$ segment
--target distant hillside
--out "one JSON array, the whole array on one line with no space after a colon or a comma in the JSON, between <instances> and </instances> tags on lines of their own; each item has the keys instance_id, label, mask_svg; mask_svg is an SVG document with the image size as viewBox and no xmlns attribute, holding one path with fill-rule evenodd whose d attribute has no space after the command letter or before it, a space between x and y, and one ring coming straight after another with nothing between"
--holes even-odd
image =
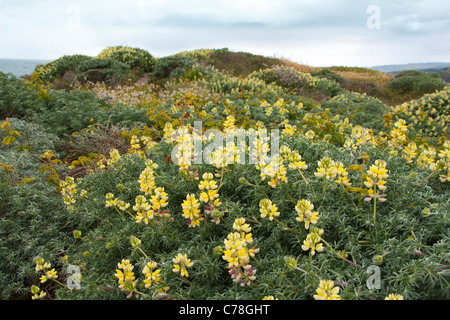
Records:
<instances>
[{"instance_id":1,"label":"distant hillside","mask_svg":"<svg viewBox=\"0 0 450 320\"><path fill-rule=\"evenodd\" d=\"M374 66L370 68L378 71L386 73L395 74L405 70L418 70L428 72L440 72L446 69L450 68L450 62L435 62L431 63L416 63L404 64L386 65Z\"/></svg>"}]
</instances>

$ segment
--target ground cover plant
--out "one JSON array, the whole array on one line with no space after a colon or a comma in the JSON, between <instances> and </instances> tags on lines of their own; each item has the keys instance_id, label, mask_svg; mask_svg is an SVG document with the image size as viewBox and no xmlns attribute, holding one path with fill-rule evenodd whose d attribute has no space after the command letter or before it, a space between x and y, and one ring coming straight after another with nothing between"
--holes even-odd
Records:
<instances>
[{"instance_id":1,"label":"ground cover plant","mask_svg":"<svg viewBox=\"0 0 450 320\"><path fill-rule=\"evenodd\" d=\"M300 70L285 61L264 66L262 57L239 53L255 63L244 69L241 62L232 68L234 54L222 49L185 52L150 63L155 73L148 83L110 82L75 81L62 90L36 73L25 79L0 73L0 254L0 290L2 299L193 299L366 300L403 299L416 300L449 299L450 153L448 87L392 107L368 92L352 92L341 68ZM119 63L146 69L149 56L134 48L135 56L117 49L107 49L102 57L81 60L77 67L121 58Z\"/></svg>"}]
</instances>

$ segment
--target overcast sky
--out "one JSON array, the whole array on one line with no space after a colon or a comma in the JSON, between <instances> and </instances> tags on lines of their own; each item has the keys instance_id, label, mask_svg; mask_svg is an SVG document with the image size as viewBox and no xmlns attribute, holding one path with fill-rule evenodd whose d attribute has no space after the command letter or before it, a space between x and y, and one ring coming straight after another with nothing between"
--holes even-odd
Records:
<instances>
[{"instance_id":1,"label":"overcast sky","mask_svg":"<svg viewBox=\"0 0 450 320\"><path fill-rule=\"evenodd\" d=\"M450 62L450 0L444 0L269 0L136 0L130 1L108 0L0 0L0 58L48 59L52 60L66 54L83 54L94 56L107 46L126 45L145 49L158 58L182 51L205 48L228 48L233 51L244 51L267 56L284 57L299 63L315 66L329 66L336 65L369 67L374 65L425 62Z\"/></svg>"}]
</instances>

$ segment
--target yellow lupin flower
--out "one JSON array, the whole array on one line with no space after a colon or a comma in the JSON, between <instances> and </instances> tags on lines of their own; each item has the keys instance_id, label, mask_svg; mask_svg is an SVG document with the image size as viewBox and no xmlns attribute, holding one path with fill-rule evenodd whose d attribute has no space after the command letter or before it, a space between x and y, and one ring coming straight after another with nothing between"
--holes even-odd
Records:
<instances>
[{"instance_id":1,"label":"yellow lupin flower","mask_svg":"<svg viewBox=\"0 0 450 320\"><path fill-rule=\"evenodd\" d=\"M131 271L135 268L134 267L130 262L130 260L126 259L121 259L123 260L119 263L118 264L118 268L120 269L116 269L116 272L115 277L118 278L119 288L123 291L127 291L127 290L126 286L127 282L134 282L135 284L135 279L134 272ZM120 270L121 268L123 272Z\"/></svg>"},{"instance_id":2,"label":"yellow lupin flower","mask_svg":"<svg viewBox=\"0 0 450 320\"><path fill-rule=\"evenodd\" d=\"M392 294L392 293L388 295L385 299L386 300L404 300L404 297L398 294Z\"/></svg>"},{"instance_id":3,"label":"yellow lupin flower","mask_svg":"<svg viewBox=\"0 0 450 320\"><path fill-rule=\"evenodd\" d=\"M43 298L47 295L43 290L39 290L41 289L35 285L32 285L31 290L32 295L33 293L32 300L39 300Z\"/></svg>"},{"instance_id":4,"label":"yellow lupin flower","mask_svg":"<svg viewBox=\"0 0 450 320\"><path fill-rule=\"evenodd\" d=\"M138 181L140 185L140 189L138 189L146 195L151 194L154 188L156 187L153 172L154 174L153 168L149 167L146 167L141 173Z\"/></svg>"},{"instance_id":5,"label":"yellow lupin flower","mask_svg":"<svg viewBox=\"0 0 450 320\"><path fill-rule=\"evenodd\" d=\"M316 252L322 252L324 248L322 243L320 243L321 239L321 237L317 234L313 233L309 233L304 241L302 246L302 250L306 251L311 250L311 255L314 256Z\"/></svg>"},{"instance_id":6,"label":"yellow lupin flower","mask_svg":"<svg viewBox=\"0 0 450 320\"><path fill-rule=\"evenodd\" d=\"M168 194L165 192L163 187L159 187L154 190L155 194L151 196L151 207L155 212L160 210L168 205L167 198L168 200Z\"/></svg>"},{"instance_id":7,"label":"yellow lupin flower","mask_svg":"<svg viewBox=\"0 0 450 320\"><path fill-rule=\"evenodd\" d=\"M57 272L54 268L52 269L44 272L46 273L40 277L41 283L45 283L47 280L52 279L57 279Z\"/></svg>"},{"instance_id":8,"label":"yellow lupin flower","mask_svg":"<svg viewBox=\"0 0 450 320\"><path fill-rule=\"evenodd\" d=\"M135 217L136 223L141 223L143 220L145 224L149 224L149 220L153 219L153 212L149 203L148 203L146 198L142 195L138 195L135 199L135 205L133 206L133 210L137 212L137 216Z\"/></svg>"},{"instance_id":9,"label":"yellow lupin flower","mask_svg":"<svg viewBox=\"0 0 450 320\"><path fill-rule=\"evenodd\" d=\"M318 168L317 168L315 173L314 173L316 177L320 178L324 177L326 180L330 180L335 178L336 177L338 173L338 169L336 168L335 163L331 158L327 157L323 157L319 162L318 160Z\"/></svg>"},{"instance_id":10,"label":"yellow lupin flower","mask_svg":"<svg viewBox=\"0 0 450 320\"><path fill-rule=\"evenodd\" d=\"M148 261L142 272L145 276L145 280L142 281L145 283L145 288L148 288L147 289L153 285L157 285L160 282L162 282L160 273L162 269L153 270L157 268L157 263L153 261Z\"/></svg>"},{"instance_id":11,"label":"yellow lupin flower","mask_svg":"<svg viewBox=\"0 0 450 320\"><path fill-rule=\"evenodd\" d=\"M184 277L188 277L189 275L187 268L191 268L194 264L191 260L187 258L187 254L183 254L179 253L176 257L172 259L173 264L174 263L172 271L176 273L180 271L181 276Z\"/></svg>"},{"instance_id":12,"label":"yellow lupin flower","mask_svg":"<svg viewBox=\"0 0 450 320\"><path fill-rule=\"evenodd\" d=\"M277 188L275 187L283 182L287 183L286 169L283 163L283 158L279 155L275 155L272 160L268 165L262 167L260 176L264 181L266 177L270 177L268 183L272 188Z\"/></svg>"},{"instance_id":13,"label":"yellow lupin flower","mask_svg":"<svg viewBox=\"0 0 450 320\"><path fill-rule=\"evenodd\" d=\"M319 217L318 218L319 213L317 212L313 212L312 210L314 209L314 205L308 200L303 199L303 200L298 201L296 206L295 207L296 213L297 211L298 217L295 219L300 222L304 221L305 223L305 229L308 230L311 223L312 224L317 224Z\"/></svg>"},{"instance_id":14,"label":"yellow lupin flower","mask_svg":"<svg viewBox=\"0 0 450 320\"><path fill-rule=\"evenodd\" d=\"M309 167L307 166L305 161L301 161L302 159L301 155L296 150L291 152L290 152L288 156L289 166L290 169L295 170L305 170Z\"/></svg>"},{"instance_id":15,"label":"yellow lupin flower","mask_svg":"<svg viewBox=\"0 0 450 320\"><path fill-rule=\"evenodd\" d=\"M334 282L330 280L321 280L318 289L316 289L316 295L314 295L314 299L317 300L341 300L341 298L339 295L340 288L336 286L334 286Z\"/></svg>"},{"instance_id":16,"label":"yellow lupin flower","mask_svg":"<svg viewBox=\"0 0 450 320\"><path fill-rule=\"evenodd\" d=\"M278 217L280 214L280 212L278 212L278 208L275 203L274 205L269 199L262 199L259 204L260 209L261 217L264 218L269 215L269 220L271 221L275 218L273 217Z\"/></svg>"},{"instance_id":17,"label":"yellow lupin flower","mask_svg":"<svg viewBox=\"0 0 450 320\"><path fill-rule=\"evenodd\" d=\"M199 186L198 186L200 190L205 190L216 189L218 188L217 183L213 180L213 174L211 173L204 173L202 177L203 179L204 180L200 181Z\"/></svg>"},{"instance_id":18,"label":"yellow lupin flower","mask_svg":"<svg viewBox=\"0 0 450 320\"><path fill-rule=\"evenodd\" d=\"M365 179L364 184L367 188L370 188L368 193L365 198L365 201L370 202L372 198L376 198L382 202L386 201L386 195L382 194L380 195L377 189L381 191L385 191L387 182L385 179L389 177L388 172L386 168L386 162L383 160L376 160L373 166L371 166L367 172L367 175Z\"/></svg>"},{"instance_id":19,"label":"yellow lupin flower","mask_svg":"<svg viewBox=\"0 0 450 320\"><path fill-rule=\"evenodd\" d=\"M204 219L201 214L199 209L200 203L196 198L194 194L188 194L186 200L183 201L182 206L183 211L182 209L183 214L182 215L187 221L189 226L192 227L198 226L203 219Z\"/></svg>"}]
</instances>

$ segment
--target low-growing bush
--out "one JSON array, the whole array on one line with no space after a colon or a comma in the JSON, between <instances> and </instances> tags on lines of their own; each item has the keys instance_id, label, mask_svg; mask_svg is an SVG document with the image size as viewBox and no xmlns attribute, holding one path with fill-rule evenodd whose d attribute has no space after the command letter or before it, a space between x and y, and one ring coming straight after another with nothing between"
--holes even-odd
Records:
<instances>
[{"instance_id":1,"label":"low-growing bush","mask_svg":"<svg viewBox=\"0 0 450 320\"><path fill-rule=\"evenodd\" d=\"M405 119L410 130L420 137L431 139L441 138L446 139L450 139L450 88L448 85L446 88L435 93L425 95L421 98L400 104L393 108L392 113L395 119Z\"/></svg>"},{"instance_id":2,"label":"low-growing bush","mask_svg":"<svg viewBox=\"0 0 450 320\"><path fill-rule=\"evenodd\" d=\"M382 116L388 112L389 108L378 99L368 96L364 94L344 92L322 103L322 108L328 108L333 115L340 115L340 117L344 118L348 117L352 124L380 131L384 128L383 118Z\"/></svg>"},{"instance_id":3,"label":"low-growing bush","mask_svg":"<svg viewBox=\"0 0 450 320\"><path fill-rule=\"evenodd\" d=\"M436 74L413 70L408 70L397 74L395 78L389 84L390 88L397 91L401 93L409 93L413 92L420 95L431 93L437 90L441 90L445 87L446 83Z\"/></svg>"},{"instance_id":4,"label":"low-growing bush","mask_svg":"<svg viewBox=\"0 0 450 320\"><path fill-rule=\"evenodd\" d=\"M151 72L155 63L155 58L147 51L143 49L126 46L114 46L112 47L108 47L101 51L96 58L103 59L112 59L116 61L121 62L126 64L133 70L145 72Z\"/></svg>"},{"instance_id":5,"label":"low-growing bush","mask_svg":"<svg viewBox=\"0 0 450 320\"><path fill-rule=\"evenodd\" d=\"M337 82L338 83L341 85L344 85L348 83L349 81L337 73L328 69L325 68L318 71L313 71L312 70L311 75L322 79L326 79Z\"/></svg>"},{"instance_id":6,"label":"low-growing bush","mask_svg":"<svg viewBox=\"0 0 450 320\"><path fill-rule=\"evenodd\" d=\"M265 69L251 74L250 77L260 79L264 81L269 84L275 84L290 91L292 90L296 91L301 92L306 88L312 85L314 81L314 79L310 74L306 73L302 73L298 71L291 67L281 66L276 66L269 69Z\"/></svg>"},{"instance_id":7,"label":"low-growing bush","mask_svg":"<svg viewBox=\"0 0 450 320\"><path fill-rule=\"evenodd\" d=\"M78 82L82 83L91 82L104 82L110 85L115 85L123 83L130 82L134 77L130 69L129 65L115 60L110 58L97 58L80 63L76 71L79 73L76 78Z\"/></svg>"},{"instance_id":8,"label":"low-growing bush","mask_svg":"<svg viewBox=\"0 0 450 320\"><path fill-rule=\"evenodd\" d=\"M194 75L179 81L169 81L162 87L153 84L110 87L104 83L86 83L74 86L70 91L56 90L33 76L28 82L0 73L1 114L12 117L0 120L0 254L0 291L2 299L135 299L139 300L266 299L307 300L323 298L349 300L407 299L412 300L449 299L450 141L443 136L425 141L416 136L417 128L435 134L444 133L448 106L448 89L393 109L365 94L337 90L339 84L333 80L309 76L309 84L299 90L289 87L299 79L266 82L262 77L273 71L262 70L247 77L234 77L209 65L199 63L192 68ZM322 92L325 98L320 104L311 97ZM214 57L230 55L223 49ZM21 115L22 120L12 118L13 114Z\"/></svg>"},{"instance_id":9,"label":"low-growing bush","mask_svg":"<svg viewBox=\"0 0 450 320\"><path fill-rule=\"evenodd\" d=\"M23 117L33 109L35 105L40 103L38 93L32 88L28 87L22 80L11 74L5 74L0 71L0 118L18 116Z\"/></svg>"},{"instance_id":10,"label":"low-growing bush","mask_svg":"<svg viewBox=\"0 0 450 320\"><path fill-rule=\"evenodd\" d=\"M179 78L184 77L186 72L190 69L196 64L195 60L189 57L179 56L172 56L164 57L157 59L153 69L153 71L150 75L151 81L160 82L164 80L171 79L175 79Z\"/></svg>"},{"instance_id":11,"label":"low-growing bush","mask_svg":"<svg viewBox=\"0 0 450 320\"><path fill-rule=\"evenodd\" d=\"M92 59L91 57L86 55L77 54L75 55L66 55L53 61L47 63L42 65L37 66L34 71L42 81L46 82L53 82L62 78L67 72L76 70L79 64L85 61Z\"/></svg>"}]
</instances>

